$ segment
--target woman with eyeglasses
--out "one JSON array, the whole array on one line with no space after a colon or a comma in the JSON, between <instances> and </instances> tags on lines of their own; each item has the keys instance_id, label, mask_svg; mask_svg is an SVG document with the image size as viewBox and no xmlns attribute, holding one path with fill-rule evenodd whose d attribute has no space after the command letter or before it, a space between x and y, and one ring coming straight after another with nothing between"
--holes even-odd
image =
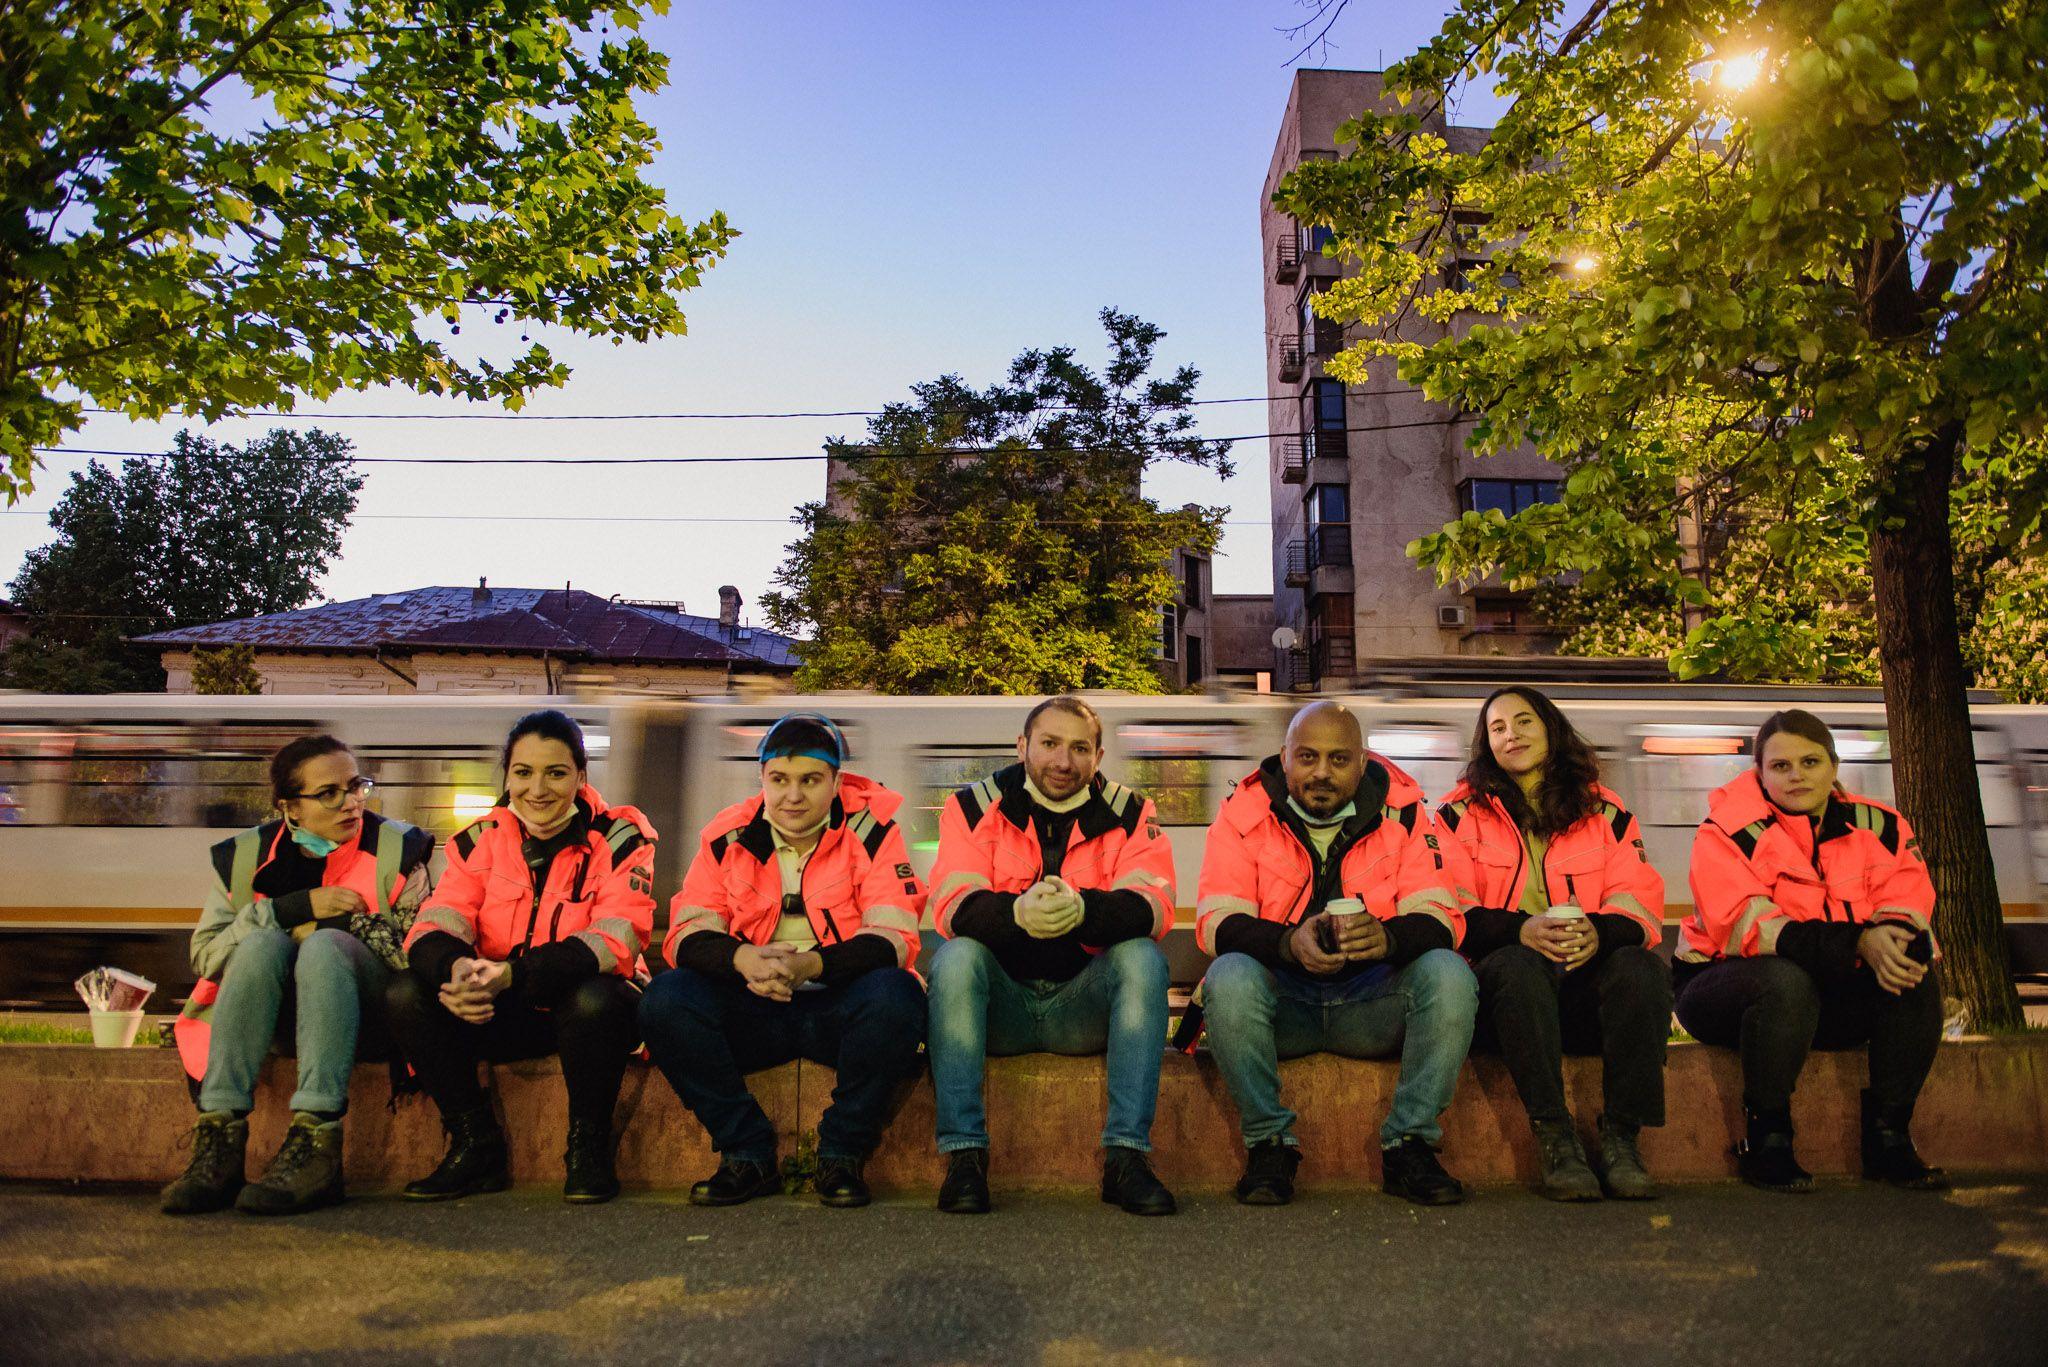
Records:
<instances>
[{"instance_id":1,"label":"woman with eyeglasses","mask_svg":"<svg viewBox=\"0 0 2048 1367\"><path fill-rule=\"evenodd\" d=\"M529 713L512 727L503 754L505 793L493 809L451 838L445 875L408 934L409 970L393 979L387 996L393 1033L439 1111L450 1142L436 1170L403 1190L407 1200L438 1201L503 1189L509 1182L507 1142L478 1078L478 1065L559 1054L568 1103L565 1201L599 1203L617 1195L612 1118L629 1056L639 1042L637 973L652 929L655 830L636 808L609 805L588 782L586 743L577 722L558 710Z\"/></svg>"},{"instance_id":2,"label":"woman with eyeglasses","mask_svg":"<svg viewBox=\"0 0 2048 1367\"><path fill-rule=\"evenodd\" d=\"M163 1190L161 1208L170 1215L209 1212L232 1205L249 1214L294 1214L342 1200L342 1124L354 1062L383 1052L382 1002L410 916L427 894L431 835L366 810L371 785L342 741L324 733L293 740L272 757L270 776L278 818L217 844L211 853L214 881L191 941L191 964L201 978L173 1031L184 1063L196 1084L199 1110L187 1171ZM245 1183L247 1124L260 1065L286 1022L295 1041L298 1073L285 1140L260 1180Z\"/></svg>"}]
</instances>

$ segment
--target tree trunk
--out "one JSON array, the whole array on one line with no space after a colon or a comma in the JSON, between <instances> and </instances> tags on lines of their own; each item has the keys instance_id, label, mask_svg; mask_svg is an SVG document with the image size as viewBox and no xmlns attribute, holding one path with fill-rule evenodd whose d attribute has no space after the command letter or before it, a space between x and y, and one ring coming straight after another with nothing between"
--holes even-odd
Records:
<instances>
[{"instance_id":1,"label":"tree trunk","mask_svg":"<svg viewBox=\"0 0 2048 1367\"><path fill-rule=\"evenodd\" d=\"M1904 469L1895 499L1884 507L1872 538L1872 570L1882 673L1897 798L1921 841L1937 893L1935 927L1944 957L1941 967L1945 993L1962 999L1973 1031L2019 1028L2024 1019L2012 982L2002 909L1978 782L1957 623L1949 493L1961 428L1951 426L1926 445L1921 467Z\"/></svg>"}]
</instances>

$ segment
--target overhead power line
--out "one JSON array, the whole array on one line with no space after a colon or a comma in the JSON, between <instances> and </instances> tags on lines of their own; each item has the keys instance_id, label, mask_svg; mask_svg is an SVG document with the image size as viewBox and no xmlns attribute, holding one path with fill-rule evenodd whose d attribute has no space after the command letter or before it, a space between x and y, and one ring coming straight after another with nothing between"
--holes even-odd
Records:
<instances>
[{"instance_id":1,"label":"overhead power line","mask_svg":"<svg viewBox=\"0 0 2048 1367\"><path fill-rule=\"evenodd\" d=\"M499 465L630 466L784 463L846 458L857 448L849 447L837 452L824 451L792 454L708 454L669 456L353 456L343 457L288 455L275 458L313 463L439 466ZM857 452L849 457L858 460L976 457L1009 454L1067 455L1103 454L1103 448L1009 446L944 448L906 452ZM68 447L35 447L37 454L146 459L171 459L176 452ZM1447 426L1478 420L1478 414L1344 428L1341 435ZM1249 442L1310 436L1303 432L1263 432L1222 436L1188 436L1177 440L1206 443ZM1113 448L1113 453L1128 454L1165 450L1163 445ZM1315 435L1340 435L1333 427Z\"/></svg>"},{"instance_id":2,"label":"overhead power line","mask_svg":"<svg viewBox=\"0 0 2048 1367\"><path fill-rule=\"evenodd\" d=\"M262 411L233 415L244 419L330 421L494 421L533 422L714 420L719 421L880 417L885 410L820 410L777 412L662 412L634 413L548 414L496 411L467 413L341 412ZM1289 396L1260 396L1189 400L1185 406L1209 406L1292 401ZM1349 391L1346 397L1365 398L1421 394L1420 388ZM80 411L94 415L123 416L121 411L87 406ZM1076 405L1043 405L1047 411L1080 411Z\"/></svg>"}]
</instances>

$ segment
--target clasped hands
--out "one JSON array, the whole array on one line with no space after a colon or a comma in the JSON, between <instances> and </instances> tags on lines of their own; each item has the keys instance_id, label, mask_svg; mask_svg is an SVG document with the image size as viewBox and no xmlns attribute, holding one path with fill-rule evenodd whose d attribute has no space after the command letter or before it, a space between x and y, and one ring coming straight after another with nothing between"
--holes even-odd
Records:
<instances>
[{"instance_id":1,"label":"clasped hands","mask_svg":"<svg viewBox=\"0 0 2048 1367\"><path fill-rule=\"evenodd\" d=\"M1079 926L1084 913L1084 902L1079 892L1059 876L1050 876L1042 879L1016 897L1012 916L1018 926L1034 939L1053 939L1068 934Z\"/></svg>"},{"instance_id":2,"label":"clasped hands","mask_svg":"<svg viewBox=\"0 0 2048 1367\"><path fill-rule=\"evenodd\" d=\"M823 963L817 950L800 950L791 943L772 942L765 945L742 944L734 953L734 967L741 975L750 991L769 1000L788 1002L796 990L822 973Z\"/></svg>"},{"instance_id":3,"label":"clasped hands","mask_svg":"<svg viewBox=\"0 0 2048 1367\"><path fill-rule=\"evenodd\" d=\"M1857 939L1857 955L1872 971L1880 987L1889 994L1897 995L1918 985L1927 972L1927 966L1910 957L1908 950L1916 937L1914 929L1894 923L1878 923L1863 931Z\"/></svg>"},{"instance_id":4,"label":"clasped hands","mask_svg":"<svg viewBox=\"0 0 2048 1367\"><path fill-rule=\"evenodd\" d=\"M454 960L449 980L441 986L439 996L440 1003L458 1019L470 1024L484 1024L494 1016L494 1000L511 984L513 972L511 962L469 957Z\"/></svg>"},{"instance_id":5,"label":"clasped hands","mask_svg":"<svg viewBox=\"0 0 2048 1367\"><path fill-rule=\"evenodd\" d=\"M1594 956L1599 946L1598 932L1588 917L1555 917L1548 915L1530 915L1524 917L1519 933L1519 942L1569 971L1578 969Z\"/></svg>"},{"instance_id":6,"label":"clasped hands","mask_svg":"<svg viewBox=\"0 0 2048 1367\"><path fill-rule=\"evenodd\" d=\"M1318 975L1334 974L1349 962L1383 960L1391 950L1391 942L1383 922L1367 911L1337 917L1325 912L1303 919L1283 942L1286 955L1308 973ZM1324 948L1326 943L1334 945L1334 950Z\"/></svg>"}]
</instances>

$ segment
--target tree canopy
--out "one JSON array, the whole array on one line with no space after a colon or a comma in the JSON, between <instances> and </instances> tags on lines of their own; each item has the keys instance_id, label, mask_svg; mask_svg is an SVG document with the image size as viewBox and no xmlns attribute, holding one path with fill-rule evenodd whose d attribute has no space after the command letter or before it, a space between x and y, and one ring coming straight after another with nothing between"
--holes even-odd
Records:
<instances>
[{"instance_id":1,"label":"tree canopy","mask_svg":"<svg viewBox=\"0 0 2048 1367\"><path fill-rule=\"evenodd\" d=\"M1072 347L1025 351L1002 380L977 390L955 374L912 386L913 400L889 405L871 421L866 441L831 444L848 473L825 500L804 505L797 514L802 530L763 605L775 630L809 636L800 688L862 687L890 693L1029 693L1105 687L1157 692L1161 609L1176 596L1171 560L1176 549L1212 550L1226 509L1195 506L1166 510L1141 493L1142 475L1157 461L1185 462L1229 473L1228 444L1198 438L1190 408L1200 373L1186 366L1167 377L1150 377L1161 328L1109 308L1100 313L1111 355L1100 374L1079 362Z\"/></svg>"},{"instance_id":2,"label":"tree canopy","mask_svg":"<svg viewBox=\"0 0 2048 1367\"><path fill-rule=\"evenodd\" d=\"M1339 131L1348 154L1295 171L1279 201L1305 221L1330 225L1359 270L1317 300L1325 313L1366 324L1368 338L1331 369L1355 381L1381 356L1434 398L1476 415L1469 444L1482 455L1529 443L1568 469L1564 502L1507 518L1471 513L1412 548L1446 580L1497 573L1522 586L1577 575L1580 593L1666 596L1699 609L1677 654L1683 667L1774 656L1805 614L1748 591L1745 575L1790 574L1810 598L1836 598L1828 578L1857 579L1872 604L1899 794L1932 856L1953 978L1981 1022L2015 1020L1968 729L1957 588L1987 583L2039 548L2044 504L2048 245L2048 9L2020 0L1721 0L1672 7L1557 0L1464 0L1432 42L1385 73L1390 102ZM1438 114L1450 92L1485 76L1510 106L1483 146L1452 148ZM1700 537L1752 535L1720 589L1700 577ZM1440 286L1451 259L1474 263L1464 293ZM1957 500L1968 506L1967 536L1955 531Z\"/></svg>"},{"instance_id":3,"label":"tree canopy","mask_svg":"<svg viewBox=\"0 0 2048 1367\"><path fill-rule=\"evenodd\" d=\"M316 430L277 430L239 447L181 433L165 458L125 460L118 472L94 460L74 476L50 517L58 539L30 551L9 592L31 619L31 633L0 659L0 679L15 686L55 692L154 691L165 685L156 650L127 644L125 638L213 621L294 610L316 599L318 581L338 552L364 478L354 468L346 439Z\"/></svg>"},{"instance_id":4,"label":"tree canopy","mask_svg":"<svg viewBox=\"0 0 2048 1367\"><path fill-rule=\"evenodd\" d=\"M624 341L682 332L680 297L724 251L732 232L720 213L693 225L668 212L662 191L642 178L658 144L633 99L665 84L668 59L631 31L667 0L207 0L167 7L70 0L0 7L0 296L0 485L12 499L32 481L36 452L79 426L86 404L149 420L174 412L205 418L386 384L515 406L536 389L564 382L568 370L539 342L517 348L470 323L537 323Z\"/></svg>"}]
</instances>

